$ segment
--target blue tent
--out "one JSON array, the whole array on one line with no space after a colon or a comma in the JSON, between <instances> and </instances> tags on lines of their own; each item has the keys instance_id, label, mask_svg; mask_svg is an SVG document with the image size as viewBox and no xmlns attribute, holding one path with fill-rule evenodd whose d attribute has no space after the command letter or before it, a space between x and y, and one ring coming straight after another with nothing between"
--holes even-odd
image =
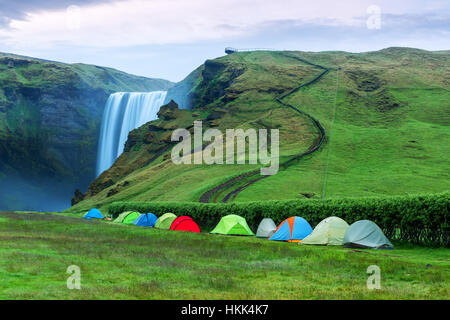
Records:
<instances>
[{"instance_id":1,"label":"blue tent","mask_svg":"<svg viewBox=\"0 0 450 320\"><path fill-rule=\"evenodd\" d=\"M103 219L103 216L99 210L95 208L94 208L84 215L85 220L86 219Z\"/></svg>"},{"instance_id":2,"label":"blue tent","mask_svg":"<svg viewBox=\"0 0 450 320\"><path fill-rule=\"evenodd\" d=\"M302 217L294 216L296 217L291 217L285 220L280 224L271 237L268 238L268 240L284 241L293 242L299 242L305 238L313 232L312 228L308 222Z\"/></svg>"},{"instance_id":3,"label":"blue tent","mask_svg":"<svg viewBox=\"0 0 450 320\"><path fill-rule=\"evenodd\" d=\"M151 227L153 227L155 224L157 220L157 216L152 213L148 213L144 214L141 214L133 223L138 226Z\"/></svg>"}]
</instances>

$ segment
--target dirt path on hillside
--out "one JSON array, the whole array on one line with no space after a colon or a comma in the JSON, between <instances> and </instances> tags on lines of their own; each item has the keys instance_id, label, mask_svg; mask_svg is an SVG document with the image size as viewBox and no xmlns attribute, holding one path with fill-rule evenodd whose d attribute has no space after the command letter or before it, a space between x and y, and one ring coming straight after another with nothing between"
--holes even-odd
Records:
<instances>
[{"instance_id":1,"label":"dirt path on hillside","mask_svg":"<svg viewBox=\"0 0 450 320\"><path fill-rule=\"evenodd\" d=\"M323 70L317 77L290 90L275 98L276 102L292 109L303 116L307 117L312 121L319 132L319 136L308 149L307 151L303 152L280 164L283 168L287 168L291 163L317 151L323 144L326 134L325 130L317 119L296 107L290 104L283 102L282 100L304 87L314 84L330 71L330 69L310 62L302 58L283 53L282 54L288 57ZM200 197L200 202L205 203L211 202L213 195L218 193L222 190L225 190L232 185L250 177L258 175L260 173L260 169L258 169L232 178L229 180L207 191ZM225 203L234 198L241 192L253 184L270 176L259 176L251 180L245 184L237 187L227 194L225 196L221 201ZM214 202L217 199L213 199Z\"/></svg>"}]
</instances>

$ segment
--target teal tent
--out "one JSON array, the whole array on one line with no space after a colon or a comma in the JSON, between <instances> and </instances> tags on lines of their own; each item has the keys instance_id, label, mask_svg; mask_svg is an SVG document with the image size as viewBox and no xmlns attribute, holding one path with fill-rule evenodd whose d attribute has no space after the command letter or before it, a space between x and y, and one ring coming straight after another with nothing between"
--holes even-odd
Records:
<instances>
[{"instance_id":1,"label":"teal tent","mask_svg":"<svg viewBox=\"0 0 450 320\"><path fill-rule=\"evenodd\" d=\"M393 249L393 245L391 243L387 238L382 231L374 222L367 220L361 220L352 224L347 230L344 237L343 243L345 247L362 248L385 249Z\"/></svg>"}]
</instances>

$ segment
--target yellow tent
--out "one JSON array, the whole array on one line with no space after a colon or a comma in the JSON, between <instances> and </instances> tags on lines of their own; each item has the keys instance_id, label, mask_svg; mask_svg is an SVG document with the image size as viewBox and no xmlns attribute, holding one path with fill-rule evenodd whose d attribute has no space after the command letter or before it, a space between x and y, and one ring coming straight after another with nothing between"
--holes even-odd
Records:
<instances>
[{"instance_id":1,"label":"yellow tent","mask_svg":"<svg viewBox=\"0 0 450 320\"><path fill-rule=\"evenodd\" d=\"M336 217L330 217L321 221L315 228L312 233L303 240L300 244L326 245L343 245L343 240L346 232L349 226L343 219Z\"/></svg>"}]
</instances>

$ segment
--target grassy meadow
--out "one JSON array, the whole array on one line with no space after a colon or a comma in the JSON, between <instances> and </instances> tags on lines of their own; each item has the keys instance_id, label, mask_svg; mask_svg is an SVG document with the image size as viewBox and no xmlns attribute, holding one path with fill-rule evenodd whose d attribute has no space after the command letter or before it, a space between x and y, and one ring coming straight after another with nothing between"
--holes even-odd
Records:
<instances>
[{"instance_id":1,"label":"grassy meadow","mask_svg":"<svg viewBox=\"0 0 450 320\"><path fill-rule=\"evenodd\" d=\"M450 299L450 250L442 248L434 249L395 243L396 250L368 250L313 246L274 242L250 237L238 237L168 231L94 221L87 221L71 214L28 213L1 212L0 217L0 299ZM70 290L66 288L67 269L71 264L81 267L81 290ZM378 265L381 270L381 290L369 290L366 286L367 277L366 270L369 265Z\"/></svg>"},{"instance_id":2,"label":"grassy meadow","mask_svg":"<svg viewBox=\"0 0 450 320\"><path fill-rule=\"evenodd\" d=\"M183 206L178 213L189 214L185 210L188 202L197 204L204 193L240 175L259 169L260 165L175 165L170 159L172 131L178 128L189 128L195 120L203 120L204 128L229 129L280 129L280 164L310 149L320 140L319 131L310 118L285 105L290 104L318 120L326 131L324 143L317 151L280 169L279 173L256 182L230 198L235 207L271 200L295 200L320 203L351 198L359 199L442 193L449 190L450 100L447 75L450 68L448 54L405 48L390 48L381 51L357 54L342 52L241 52L208 61L177 86L189 90L183 97L191 99L194 110L181 110L169 105L161 108L158 119L130 132L123 154L93 182L78 203L62 213L0 212L0 299L450 299L450 251L446 248L429 248L394 242L395 250L369 250L314 246L275 242L249 237L212 236L205 227L201 234L167 231L114 224L104 221L85 221L81 214L95 207L106 213L112 203L132 201L142 203L174 202ZM444 209L438 223L424 213L426 207L414 206L401 209L394 220L412 223L414 230L426 237L427 223L445 232L448 220ZM81 290L70 290L66 288L67 268L72 265L81 267ZM377 265L381 270L381 290L369 290L366 285L367 267ZM241 180L214 194L211 202L221 202L226 195L252 180L255 176ZM370 213L386 227L391 206L381 210L379 204ZM364 212L357 206L341 206L345 212L357 221ZM318 206L307 213L317 218L322 214L338 215L339 210L325 212ZM314 79L324 71L319 65L329 70L320 80L296 91L292 90ZM276 209L264 212L256 210L246 212L255 220L263 213L275 214ZM293 92L280 103L275 99L286 92ZM302 210L288 211L290 215L305 214ZM213 215L215 211L209 209L204 215Z\"/></svg>"}]
</instances>

